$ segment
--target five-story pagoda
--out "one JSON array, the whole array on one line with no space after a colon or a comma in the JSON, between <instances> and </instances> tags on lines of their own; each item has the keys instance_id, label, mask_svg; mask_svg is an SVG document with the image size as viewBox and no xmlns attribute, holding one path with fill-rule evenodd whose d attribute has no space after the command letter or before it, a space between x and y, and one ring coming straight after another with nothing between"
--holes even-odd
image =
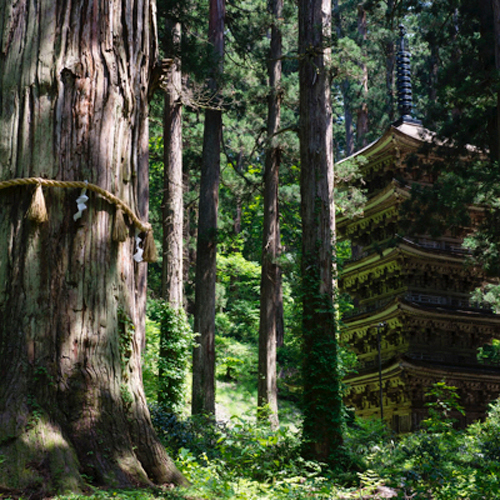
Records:
<instances>
[{"instance_id":1,"label":"five-story pagoda","mask_svg":"<svg viewBox=\"0 0 500 500\"><path fill-rule=\"evenodd\" d=\"M476 349L500 337L500 316L470 304L470 292L486 280L480 270L465 265L466 254L462 247L463 238L470 229L465 228L458 234L446 233L436 238L425 234L403 238L401 226L404 222L403 201L410 197L410 185L415 182L430 184L433 179L425 173L424 163L432 160L420 153L422 146L432 141L432 133L422 127L420 122L412 117L412 106L409 58L405 45L404 30L401 26L400 49L398 55L398 106L401 117L378 140L353 155L364 157L362 172L368 196L363 215L355 219L339 218L337 225L340 238L351 240L352 260L345 266L340 278L340 288L351 295L356 306L353 313L343 321L342 340L357 353L360 365L356 374L347 376L345 402L361 417L383 417L397 433L415 430L426 415L425 395L434 383L442 380L458 389L465 416L457 415L462 426L484 416L488 405L500 392L500 368L479 364ZM470 207L472 225L483 216L480 207ZM408 168L407 160L412 157L412 168Z\"/></svg>"}]
</instances>

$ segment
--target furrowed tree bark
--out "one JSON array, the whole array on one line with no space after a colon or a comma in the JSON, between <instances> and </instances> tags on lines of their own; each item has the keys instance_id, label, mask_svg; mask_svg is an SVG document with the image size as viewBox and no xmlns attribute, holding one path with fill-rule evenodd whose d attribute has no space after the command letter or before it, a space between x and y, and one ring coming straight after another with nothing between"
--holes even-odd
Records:
<instances>
[{"instance_id":1,"label":"furrowed tree bark","mask_svg":"<svg viewBox=\"0 0 500 500\"><path fill-rule=\"evenodd\" d=\"M301 193L302 242L303 346L304 351L303 372L303 444L305 456L331 463L334 459L334 453L342 441L341 428L341 402L337 364L336 322L333 298L332 259L332 236L334 231L333 192L333 155L332 116L329 67L331 54L331 0L299 0L299 56Z\"/></svg>"},{"instance_id":2,"label":"furrowed tree bark","mask_svg":"<svg viewBox=\"0 0 500 500\"><path fill-rule=\"evenodd\" d=\"M282 39L279 24L282 14L283 0L269 0L268 8L274 20L271 30L271 39L268 68L270 93L269 95L267 132L269 141L265 160L264 185L264 210L260 307L259 346L258 385L258 408L262 418L268 418L272 428L277 428L279 424L277 397L276 364L277 332L279 323L279 315L283 312L279 302L282 298L281 287L281 271L278 260L280 252L280 235L278 193L279 187L280 145L276 134L280 127L281 107L281 71ZM260 411L265 407L267 411Z\"/></svg>"},{"instance_id":3,"label":"furrowed tree bark","mask_svg":"<svg viewBox=\"0 0 500 500\"><path fill-rule=\"evenodd\" d=\"M199 344L193 351L192 414L215 416L215 295L216 273L217 225L220 175L220 158L222 135L222 114L218 94L218 80L223 71L225 0L210 0L209 11L209 40L213 47L214 63L212 77L209 83L209 90L213 98L213 107L206 110L205 117L201 173L196 264L195 301L194 331L200 334L198 338Z\"/></svg>"},{"instance_id":4,"label":"furrowed tree bark","mask_svg":"<svg viewBox=\"0 0 500 500\"><path fill-rule=\"evenodd\" d=\"M0 469L0 485L43 497L62 491L84 490L86 481L97 485L126 487L184 481L154 434L142 387L141 352L144 341L146 282L146 264L134 264L134 229L126 242L118 243L111 238L115 207L94 193L89 193L88 207L79 221L73 219L80 190L44 187L49 220L39 226L25 217L33 190L26 186L0 189L0 455L5 458ZM0 181L33 176L68 181L88 181L110 191L129 205L142 220L147 220L148 196L148 128L147 105L148 81L157 56L154 4L147 0L138 0L133 4L120 0L41 0L37 2L0 0Z\"/></svg>"},{"instance_id":5,"label":"furrowed tree bark","mask_svg":"<svg viewBox=\"0 0 500 500\"><path fill-rule=\"evenodd\" d=\"M168 17L165 21L168 34L166 44L166 55L173 60L166 87L164 103L164 122L163 126L164 154L164 188L163 211L163 251L162 274L162 294L164 299L177 314L181 314L183 306L183 217L184 213L183 204L182 121L182 78L180 54L181 32L181 24ZM158 401L165 408L169 406L169 387L171 383L171 379L166 372L171 352L168 346L175 333L163 326L161 333L159 352L160 359L159 368L159 382Z\"/></svg>"},{"instance_id":6,"label":"furrowed tree bark","mask_svg":"<svg viewBox=\"0 0 500 500\"><path fill-rule=\"evenodd\" d=\"M174 308L183 308L183 198L182 127L182 77L180 56L181 24L171 19L166 19L167 29L170 35L167 57L171 57L174 61L169 74L165 96L164 119L164 195L163 218L163 297Z\"/></svg>"}]
</instances>

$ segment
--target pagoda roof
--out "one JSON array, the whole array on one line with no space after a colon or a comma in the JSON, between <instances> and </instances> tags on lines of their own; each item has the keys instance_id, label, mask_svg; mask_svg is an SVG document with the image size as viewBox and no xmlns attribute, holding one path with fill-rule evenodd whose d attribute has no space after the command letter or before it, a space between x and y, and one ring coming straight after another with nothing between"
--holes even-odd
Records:
<instances>
[{"instance_id":1,"label":"pagoda roof","mask_svg":"<svg viewBox=\"0 0 500 500\"><path fill-rule=\"evenodd\" d=\"M404 186L398 181L394 179L382 190L375 195L368 199L364 205L362 213L352 218L344 215L338 217L336 224L337 229L342 230L345 226L358 224L362 221L371 217L376 214L381 212L386 209L394 206L402 200L410 198L410 186Z\"/></svg>"},{"instance_id":2,"label":"pagoda roof","mask_svg":"<svg viewBox=\"0 0 500 500\"><path fill-rule=\"evenodd\" d=\"M399 257L408 256L416 257L430 261L435 261L442 265L451 265L462 266L464 262L464 255L456 255L447 250L439 249L429 249L418 244L406 238L401 238L401 242L396 246L383 249L379 252L373 253L355 262L348 263L341 274L341 279L345 279L354 274L358 276L362 273L368 272L372 272L375 268L386 265L393 261L397 260Z\"/></svg>"},{"instance_id":3,"label":"pagoda roof","mask_svg":"<svg viewBox=\"0 0 500 500\"><path fill-rule=\"evenodd\" d=\"M411 302L401 297L396 297L383 306L376 310L367 312L363 314L345 319L341 335L348 337L350 332L370 329L381 323L386 323L389 328L395 328L402 325L403 316L424 317L427 319L439 321L452 321L455 323L467 323L477 325L500 327L500 315L495 314L490 311L481 310L439 305L431 306L424 305Z\"/></svg>"},{"instance_id":4,"label":"pagoda roof","mask_svg":"<svg viewBox=\"0 0 500 500\"><path fill-rule=\"evenodd\" d=\"M458 379L473 382L480 384L487 383L498 383L500 380L500 367L475 365L473 366L457 365L433 362L431 363L412 359L405 356L401 356L392 359L384 363L381 370L383 379L398 377L404 372L408 374L423 377L430 377L434 379ZM371 368L355 374L347 376L344 380L351 386L362 384L379 383L379 369Z\"/></svg>"},{"instance_id":5,"label":"pagoda roof","mask_svg":"<svg viewBox=\"0 0 500 500\"><path fill-rule=\"evenodd\" d=\"M422 146L426 144L454 148L454 140L438 138L436 133L422 126L421 122L404 120L390 125L383 135L371 143L347 157L337 162L337 164L355 159L359 156L366 158L370 164L378 163L379 160L396 155L398 158L401 151L416 151ZM465 147L468 154L479 155L483 157L487 152L480 149L468 143Z\"/></svg>"},{"instance_id":6,"label":"pagoda roof","mask_svg":"<svg viewBox=\"0 0 500 500\"><path fill-rule=\"evenodd\" d=\"M400 125L391 125L382 136L365 147L357 151L348 157L338 162L340 163L354 159L359 156L363 156L371 162L381 158L401 148L415 150L424 144L430 144L436 137L434 133L425 128L420 124L403 121Z\"/></svg>"}]
</instances>

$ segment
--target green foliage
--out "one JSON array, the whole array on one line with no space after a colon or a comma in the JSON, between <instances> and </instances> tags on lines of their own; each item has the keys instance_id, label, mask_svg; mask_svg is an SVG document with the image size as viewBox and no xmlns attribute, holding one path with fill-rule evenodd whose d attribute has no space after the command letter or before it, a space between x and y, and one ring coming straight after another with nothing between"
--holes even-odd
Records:
<instances>
[{"instance_id":1,"label":"green foliage","mask_svg":"<svg viewBox=\"0 0 500 500\"><path fill-rule=\"evenodd\" d=\"M336 498L333 494L337 489L333 482L325 476L322 466L318 463L305 461L300 455L300 443L298 435L282 428L272 432L267 425L261 427L253 421L233 417L228 424L222 425L213 423L208 426L206 419L191 418L184 421L173 420L169 417L162 419L154 408L153 420L160 436L166 439L180 469L193 486L186 493L198 498L237 499L303 499L310 498L327 499ZM176 436L175 443L170 436ZM178 447L181 442L185 445Z\"/></svg>"},{"instance_id":2,"label":"green foliage","mask_svg":"<svg viewBox=\"0 0 500 500\"><path fill-rule=\"evenodd\" d=\"M165 301L149 298L147 305L146 334L146 346L143 353L142 364L144 386L147 399L150 404L159 401L175 413L182 413L185 404L186 388L186 380L190 357L195 340L195 335L192 331L183 310L174 310Z\"/></svg>"},{"instance_id":3,"label":"green foliage","mask_svg":"<svg viewBox=\"0 0 500 500\"><path fill-rule=\"evenodd\" d=\"M359 474L369 469L371 462L370 458L374 452L378 451L393 438L393 434L382 420L378 419L364 419L355 417L345 428L344 433L343 454L343 463L341 464L344 470L340 476L343 482L350 484L356 483L356 475L359 479Z\"/></svg>"},{"instance_id":4,"label":"green foliage","mask_svg":"<svg viewBox=\"0 0 500 500\"><path fill-rule=\"evenodd\" d=\"M174 309L164 301L161 306L160 317L160 337L158 367L159 375L158 400L163 406L167 407L174 413L181 413L185 404L186 380L188 365L195 339L195 335L190 327L184 309Z\"/></svg>"},{"instance_id":5,"label":"green foliage","mask_svg":"<svg viewBox=\"0 0 500 500\"><path fill-rule=\"evenodd\" d=\"M385 439L364 456L365 463L364 467L376 471L381 478L399 490L401 498L409 497L419 500L452 500L456 499L473 500L496 498L500 495L500 483L498 479L499 463L499 444L500 406L498 401L492 406L485 422L476 422L464 430L454 430L449 414L452 410L461 411L454 389L443 382L438 382L428 393L432 399L429 403L430 413L421 430L401 437L398 441Z\"/></svg>"},{"instance_id":6,"label":"green foliage","mask_svg":"<svg viewBox=\"0 0 500 500\"><path fill-rule=\"evenodd\" d=\"M233 418L228 425L208 424L206 419L181 419L156 406L152 408L153 420L158 433L166 443L179 468L192 484L190 488L152 492L147 490L116 490L96 491L88 498L153 499L157 498L188 499L296 500L300 499L339 500L367 498L382 498L379 487L390 486L399 499L428 500L492 500L500 497L500 401L496 401L491 407L485 422L476 422L461 432L446 426L443 431L430 430L429 426L417 432L397 438L391 434L380 420L356 420L346 431L345 446L358 461L345 465L346 469L332 473L321 464L305 461L299 456L300 444L298 435L282 429L273 432L248 420ZM438 385L434 398L444 400L442 387ZM57 498L68 500L83 500L83 496L72 495ZM451 407L457 402L452 398Z\"/></svg>"},{"instance_id":7,"label":"green foliage","mask_svg":"<svg viewBox=\"0 0 500 500\"><path fill-rule=\"evenodd\" d=\"M428 409L429 415L427 419L422 422L422 426L430 432L444 432L452 428L453 424L456 420L450 416L454 413L464 414L464 409L459 403L459 397L456 391L456 387L448 386L445 381L441 381L434 384L430 390L425 394L428 400L425 404Z\"/></svg>"},{"instance_id":8,"label":"green foliage","mask_svg":"<svg viewBox=\"0 0 500 500\"><path fill-rule=\"evenodd\" d=\"M297 472L293 468L295 460L299 460L298 449L299 442L296 435L283 428L272 432L267 424L261 426L245 419L233 417L228 428L228 432L217 441L217 446L222 460L227 468L245 473L246 477L262 482L277 480L285 477L292 472Z\"/></svg>"},{"instance_id":9,"label":"green foliage","mask_svg":"<svg viewBox=\"0 0 500 500\"><path fill-rule=\"evenodd\" d=\"M477 356L479 361L486 364L496 365L496 366L500 365L500 339L492 339L490 344L486 344L478 349L478 354Z\"/></svg>"},{"instance_id":10,"label":"green foliage","mask_svg":"<svg viewBox=\"0 0 500 500\"><path fill-rule=\"evenodd\" d=\"M324 460L332 466L338 459L337 454L342 441L342 402L340 390L337 331L338 325L333 294L322 290L327 288L321 281L320 266L332 265L327 262L318 262L314 259L319 258L319 252L313 253L302 255L302 284L301 295L303 307L302 326L302 340L303 350L302 373L303 389L302 393L303 429L303 452L305 457Z\"/></svg>"},{"instance_id":11,"label":"green foliage","mask_svg":"<svg viewBox=\"0 0 500 500\"><path fill-rule=\"evenodd\" d=\"M112 489L108 490L95 490L90 494L77 494L61 495L54 497L54 500L107 500L111 499L122 500L158 500L162 499L167 500L182 500L186 498L185 496L174 490L162 490L156 489L152 490L144 489Z\"/></svg>"},{"instance_id":12,"label":"green foliage","mask_svg":"<svg viewBox=\"0 0 500 500\"><path fill-rule=\"evenodd\" d=\"M158 395L158 367L159 351L160 331L159 322L151 319L151 301L148 301L148 315L146 319L146 344L142 354L142 366L143 382L147 401L150 403L157 401Z\"/></svg>"},{"instance_id":13,"label":"green foliage","mask_svg":"<svg viewBox=\"0 0 500 500\"><path fill-rule=\"evenodd\" d=\"M217 315L216 320L217 330L220 335L231 336L240 340L254 341L258 338L259 318L260 264L246 260L241 253L237 252L227 255L218 255L217 260L218 282L219 286L218 293Z\"/></svg>"},{"instance_id":14,"label":"green foliage","mask_svg":"<svg viewBox=\"0 0 500 500\"><path fill-rule=\"evenodd\" d=\"M257 345L249 343L242 343L233 338L216 335L216 341L217 361L216 374L218 379L228 381L234 381L252 383L256 386L256 379L258 358Z\"/></svg>"},{"instance_id":15,"label":"green foliage","mask_svg":"<svg viewBox=\"0 0 500 500\"><path fill-rule=\"evenodd\" d=\"M189 448L197 457L207 453L211 458L215 452L216 454L215 445L222 433L221 427L210 422L203 416L191 416L184 419L173 413L164 407L153 403L150 407L152 421L158 435L169 452L174 459L182 448Z\"/></svg>"},{"instance_id":16,"label":"green foliage","mask_svg":"<svg viewBox=\"0 0 500 500\"><path fill-rule=\"evenodd\" d=\"M359 156L354 159L348 159L335 165L335 177L336 183L334 195L336 211L347 217L351 218L362 215L363 210L366 199L366 191L361 186L361 168L366 162L366 158Z\"/></svg>"},{"instance_id":17,"label":"green foliage","mask_svg":"<svg viewBox=\"0 0 500 500\"><path fill-rule=\"evenodd\" d=\"M486 304L490 306L493 311L498 314L500 311L500 285L491 284L487 284L482 288L478 288L472 293L471 302L481 306ZM474 246L476 241L472 242L470 238L467 245Z\"/></svg>"}]
</instances>

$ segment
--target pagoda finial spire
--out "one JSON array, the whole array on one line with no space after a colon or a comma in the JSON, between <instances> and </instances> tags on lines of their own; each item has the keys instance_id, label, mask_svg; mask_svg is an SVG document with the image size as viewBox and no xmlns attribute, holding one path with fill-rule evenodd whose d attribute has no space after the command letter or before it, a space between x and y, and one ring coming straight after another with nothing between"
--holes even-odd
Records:
<instances>
[{"instance_id":1,"label":"pagoda finial spire","mask_svg":"<svg viewBox=\"0 0 500 500\"><path fill-rule=\"evenodd\" d=\"M406 34L406 30L402 23L399 27L400 36L399 45L399 50L397 54L397 84L398 104L399 118L397 122L399 124L403 122L419 123L421 122L412 117L412 110L413 106L412 101L412 92L411 73L410 60L411 54L407 49Z\"/></svg>"}]
</instances>

